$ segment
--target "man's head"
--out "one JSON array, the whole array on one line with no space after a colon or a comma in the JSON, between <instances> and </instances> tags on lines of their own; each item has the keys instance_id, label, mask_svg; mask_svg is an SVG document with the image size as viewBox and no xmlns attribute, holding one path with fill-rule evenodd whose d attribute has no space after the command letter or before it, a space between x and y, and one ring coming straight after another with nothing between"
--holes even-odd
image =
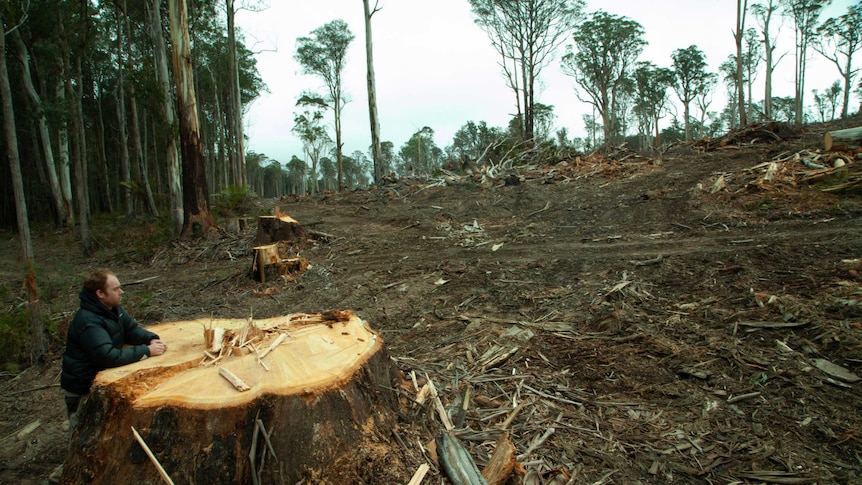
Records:
<instances>
[{"instance_id":1,"label":"man's head","mask_svg":"<svg viewBox=\"0 0 862 485\"><path fill-rule=\"evenodd\" d=\"M120 305L123 293L120 283L115 274L109 270L104 268L100 268L95 270L86 277L83 285L86 290L94 294L108 309L112 309Z\"/></svg>"}]
</instances>

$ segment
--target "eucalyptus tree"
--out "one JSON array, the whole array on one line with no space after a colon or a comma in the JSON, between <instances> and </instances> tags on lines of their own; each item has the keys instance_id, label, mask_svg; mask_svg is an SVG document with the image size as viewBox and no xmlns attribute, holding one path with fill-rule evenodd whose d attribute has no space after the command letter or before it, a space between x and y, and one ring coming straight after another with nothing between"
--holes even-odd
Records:
<instances>
[{"instance_id":1,"label":"eucalyptus tree","mask_svg":"<svg viewBox=\"0 0 862 485\"><path fill-rule=\"evenodd\" d=\"M235 0L225 0L227 41L228 48L227 59L229 80L229 101L228 144L228 149L231 171L234 181L237 186L247 185L245 170L245 157L242 108L242 102L240 90L236 33L235 20Z\"/></svg>"},{"instance_id":2,"label":"eucalyptus tree","mask_svg":"<svg viewBox=\"0 0 862 485\"><path fill-rule=\"evenodd\" d=\"M366 64L367 76L367 92L369 112L369 119L371 134L371 151L373 162L373 176L376 183L380 182L385 171L380 136L380 127L377 106L376 84L373 57L373 45L371 21L374 14L380 10L377 1L372 9L368 0L363 0L365 31Z\"/></svg>"},{"instance_id":3,"label":"eucalyptus tree","mask_svg":"<svg viewBox=\"0 0 862 485\"><path fill-rule=\"evenodd\" d=\"M320 190L318 182L318 166L321 158L330 148L332 141L325 128L322 124L324 115L323 111L324 107L321 103L314 102L314 98L306 94L302 96L297 104L301 104L305 108L302 113L295 115L293 131L302 141L305 153L311 163L310 177L311 179L310 194L317 194Z\"/></svg>"},{"instance_id":4,"label":"eucalyptus tree","mask_svg":"<svg viewBox=\"0 0 862 485\"><path fill-rule=\"evenodd\" d=\"M795 25L795 67L794 71L795 91L795 113L794 120L797 127L804 122L804 92L808 50L815 35L818 19L823 9L830 4L832 0L780 0L783 7L783 12Z\"/></svg>"},{"instance_id":5,"label":"eucalyptus tree","mask_svg":"<svg viewBox=\"0 0 862 485\"><path fill-rule=\"evenodd\" d=\"M587 102L596 108L603 121L604 143L611 143L619 126L617 108L631 70L646 43L643 28L639 23L629 18L608 13L600 10L596 12L577 29L573 36L575 50L570 46L562 61L563 72L573 77L589 96Z\"/></svg>"},{"instance_id":6,"label":"eucalyptus tree","mask_svg":"<svg viewBox=\"0 0 862 485\"><path fill-rule=\"evenodd\" d=\"M448 155L459 162L463 166L475 165L477 168L489 161L495 161L498 157L497 148L503 145L503 141L508 137L504 130L494 127L489 127L485 121L478 122L468 121L455 132L451 145L446 148Z\"/></svg>"},{"instance_id":7,"label":"eucalyptus tree","mask_svg":"<svg viewBox=\"0 0 862 485\"><path fill-rule=\"evenodd\" d=\"M41 359L47 349L47 344L44 335L44 328L38 308L38 295L34 265L34 257L22 175L13 103L6 58L6 44L5 37L10 33L14 33L27 18L29 5L15 2L5 2L4 8L0 12L0 102L2 110L4 138L11 176L15 202L20 253L26 268L26 273L22 286L27 292L28 300L33 303L30 309L30 316L32 345L30 354L32 365Z\"/></svg>"},{"instance_id":8,"label":"eucalyptus tree","mask_svg":"<svg viewBox=\"0 0 862 485\"><path fill-rule=\"evenodd\" d=\"M691 140L690 115L690 105L695 98L708 88L708 80L710 76L706 69L706 60L705 55L695 44L688 47L675 50L672 55L673 63L673 72L674 77L672 85L680 100L683 105L685 134L686 140Z\"/></svg>"},{"instance_id":9,"label":"eucalyptus tree","mask_svg":"<svg viewBox=\"0 0 862 485\"><path fill-rule=\"evenodd\" d=\"M695 104L700 112L698 137L706 136L706 119L709 115L708 109L712 102L713 91L717 84L718 80L718 74L714 73L708 73L707 77L704 79L703 88L694 99Z\"/></svg>"},{"instance_id":10,"label":"eucalyptus tree","mask_svg":"<svg viewBox=\"0 0 862 485\"><path fill-rule=\"evenodd\" d=\"M209 207L209 192L201 143L197 104L192 65L186 0L169 0L169 18L172 46L172 56L177 95L177 102L179 114L179 129L182 155L183 179L184 222L181 236L188 237L203 235L216 225Z\"/></svg>"},{"instance_id":11,"label":"eucalyptus tree","mask_svg":"<svg viewBox=\"0 0 862 485\"><path fill-rule=\"evenodd\" d=\"M737 6L736 25L733 34L736 46L736 75L737 81L736 85L737 89L737 97L739 121L739 125L743 126L747 125L747 116L745 103L744 86L743 78L744 74L743 63L743 40L745 29L745 24L748 7L748 0L737 0Z\"/></svg>"},{"instance_id":12,"label":"eucalyptus tree","mask_svg":"<svg viewBox=\"0 0 862 485\"><path fill-rule=\"evenodd\" d=\"M154 72L158 85L158 97L161 101L157 109L165 123L159 125L164 139L163 143L167 180L167 191L169 195L169 206L171 217L171 233L173 237L179 237L183 224L183 209L182 190L180 174L180 161L177 146L177 137L174 128L176 121L174 102L171 94L167 52L163 30L161 11L162 0L151 0L147 5L149 16L150 37L153 45L154 67Z\"/></svg>"},{"instance_id":13,"label":"eucalyptus tree","mask_svg":"<svg viewBox=\"0 0 862 485\"><path fill-rule=\"evenodd\" d=\"M343 175L342 170L343 152L341 117L342 110L347 101L343 91L342 75L346 65L348 48L354 37L345 21L336 19L312 31L308 37L301 37L297 39L297 49L294 57L302 67L303 73L318 76L324 83L327 90L327 95L325 99L328 108L333 110L336 140L336 153L339 190L343 188Z\"/></svg>"},{"instance_id":14,"label":"eucalyptus tree","mask_svg":"<svg viewBox=\"0 0 862 485\"><path fill-rule=\"evenodd\" d=\"M763 108L766 119L772 119L772 76L777 65L783 56L781 56L778 60L774 60L774 53L778 36L778 32L772 33L772 26L773 15L779 10L779 0L763 0L763 2L754 4L750 8L759 27L762 38L763 47L765 80L764 85L764 97Z\"/></svg>"},{"instance_id":15,"label":"eucalyptus tree","mask_svg":"<svg viewBox=\"0 0 862 485\"><path fill-rule=\"evenodd\" d=\"M434 140L434 130L426 126L413 134L408 141L403 144L399 152L402 163L400 173L407 176L422 175L430 175L439 167L442 150L438 148Z\"/></svg>"},{"instance_id":16,"label":"eucalyptus tree","mask_svg":"<svg viewBox=\"0 0 862 485\"><path fill-rule=\"evenodd\" d=\"M500 64L509 87L515 93L517 113L522 139L532 142L534 137L536 94L536 87L542 69L549 63L559 46L581 19L585 2L581 0L535 0L525 1L503 0L470 0L470 4L478 26L487 33L495 49L501 57Z\"/></svg>"},{"instance_id":17,"label":"eucalyptus tree","mask_svg":"<svg viewBox=\"0 0 862 485\"><path fill-rule=\"evenodd\" d=\"M747 91L747 101L746 105L747 113L747 118L752 115L755 105L753 99L753 85L758 73L760 62L763 58L763 54L762 45L757 37L757 33L755 29L747 29L744 36L745 46L742 56L742 62L744 74L744 80Z\"/></svg>"},{"instance_id":18,"label":"eucalyptus tree","mask_svg":"<svg viewBox=\"0 0 862 485\"><path fill-rule=\"evenodd\" d=\"M667 110L669 100L667 92L674 82L674 73L671 69L659 67L650 62L639 62L633 74L634 80L635 103L634 110L643 128L641 132L644 137L649 136L650 127L655 131L654 145L658 147L661 143L660 137L659 122Z\"/></svg>"},{"instance_id":19,"label":"eucalyptus tree","mask_svg":"<svg viewBox=\"0 0 862 485\"><path fill-rule=\"evenodd\" d=\"M307 191L307 163L294 155L288 163L287 166L287 194L305 195Z\"/></svg>"},{"instance_id":20,"label":"eucalyptus tree","mask_svg":"<svg viewBox=\"0 0 862 485\"><path fill-rule=\"evenodd\" d=\"M11 39L14 44L23 85L28 96L39 132L42 150L42 159L45 165L44 169L50 190L54 210L55 226L60 227L65 227L72 216L72 200L64 200L55 162L54 152L45 105L40 94L36 90L31 72L31 57L28 48L23 41L20 28L16 28L11 33Z\"/></svg>"},{"instance_id":21,"label":"eucalyptus tree","mask_svg":"<svg viewBox=\"0 0 862 485\"><path fill-rule=\"evenodd\" d=\"M859 71L858 67L852 68L852 61L854 54L862 48L862 2L848 7L848 11L839 17L827 19L817 30L818 35L813 46L819 53L835 64L843 80L843 103L841 111L841 118L846 118L848 114L850 95L852 89L853 79Z\"/></svg>"}]
</instances>

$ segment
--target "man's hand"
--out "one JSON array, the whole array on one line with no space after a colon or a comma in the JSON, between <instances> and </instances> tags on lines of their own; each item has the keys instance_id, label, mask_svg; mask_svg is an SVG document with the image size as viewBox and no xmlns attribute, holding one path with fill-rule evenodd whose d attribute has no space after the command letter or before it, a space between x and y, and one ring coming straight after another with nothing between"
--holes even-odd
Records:
<instances>
[{"instance_id":1,"label":"man's hand","mask_svg":"<svg viewBox=\"0 0 862 485\"><path fill-rule=\"evenodd\" d=\"M148 345L149 355L154 356L162 355L167 349L165 342L159 339L152 339Z\"/></svg>"}]
</instances>

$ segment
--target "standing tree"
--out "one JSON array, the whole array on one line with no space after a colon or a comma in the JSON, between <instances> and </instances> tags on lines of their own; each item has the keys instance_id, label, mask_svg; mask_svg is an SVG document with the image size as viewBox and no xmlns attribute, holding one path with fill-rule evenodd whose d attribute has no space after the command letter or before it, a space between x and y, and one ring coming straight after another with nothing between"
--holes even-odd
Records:
<instances>
[{"instance_id":1,"label":"standing tree","mask_svg":"<svg viewBox=\"0 0 862 485\"><path fill-rule=\"evenodd\" d=\"M827 90L824 95L824 97L828 103L830 110L830 120L834 120L836 116L836 112L839 101L841 95L843 90L840 83L836 80Z\"/></svg>"},{"instance_id":2,"label":"standing tree","mask_svg":"<svg viewBox=\"0 0 862 485\"><path fill-rule=\"evenodd\" d=\"M179 117L179 127L182 157L184 218L182 237L200 236L216 225L209 207L209 194L206 176L206 168L202 147L191 55L186 0L169 0L169 19L172 44L172 58L176 83Z\"/></svg>"},{"instance_id":3,"label":"standing tree","mask_svg":"<svg viewBox=\"0 0 862 485\"><path fill-rule=\"evenodd\" d=\"M342 110L347 101L342 91L342 75L346 65L348 48L354 37L345 21L338 19L330 22L312 31L310 37L301 37L297 39L297 49L294 57L302 67L304 73L320 77L325 83L328 93L326 101L328 107L333 110L335 126L338 181L338 190L343 189L343 152L341 117Z\"/></svg>"},{"instance_id":4,"label":"standing tree","mask_svg":"<svg viewBox=\"0 0 862 485\"><path fill-rule=\"evenodd\" d=\"M710 75L705 70L706 66L705 55L695 44L683 49L678 49L672 54L674 79L673 87L683 105L684 111L684 118L685 136L687 141L691 140L690 117L690 103L707 88Z\"/></svg>"},{"instance_id":5,"label":"standing tree","mask_svg":"<svg viewBox=\"0 0 862 485\"><path fill-rule=\"evenodd\" d=\"M419 175L431 175L435 169L439 168L439 159L442 152L436 145L434 141L434 130L426 126L413 134L409 140L402 146L399 153L403 164L401 173L408 176Z\"/></svg>"},{"instance_id":6,"label":"standing tree","mask_svg":"<svg viewBox=\"0 0 862 485\"><path fill-rule=\"evenodd\" d=\"M38 294L33 261L34 257L21 168L13 104L6 57L6 35L17 30L27 17L27 10L16 5L6 5L0 13L0 103L2 107L3 127L7 156L9 162L16 210L18 233L21 255L26 268L23 287L27 290L28 302L32 302L30 313L32 337L31 363L35 364L43 355L47 348L44 336L44 328L38 308Z\"/></svg>"},{"instance_id":7,"label":"standing tree","mask_svg":"<svg viewBox=\"0 0 862 485\"><path fill-rule=\"evenodd\" d=\"M818 29L818 36L813 45L818 52L835 64L844 82L843 91L844 95L841 113L841 118L847 118L853 79L858 72L860 68L852 68L852 57L862 46L862 2L848 7L848 12L840 17L827 19Z\"/></svg>"},{"instance_id":8,"label":"standing tree","mask_svg":"<svg viewBox=\"0 0 862 485\"><path fill-rule=\"evenodd\" d=\"M737 0L737 12L735 29L733 33L736 45L736 67L737 89L737 97L739 120L739 125L743 127L747 124L747 120L745 104L744 88L743 77L744 73L743 68L743 41L748 0Z\"/></svg>"},{"instance_id":9,"label":"standing tree","mask_svg":"<svg viewBox=\"0 0 862 485\"><path fill-rule=\"evenodd\" d=\"M183 195L181 183L180 161L177 146L177 138L175 132L176 121L173 100L170 89L170 83L167 56L162 24L161 7L162 0L152 0L147 5L150 17L150 29L155 60L155 76L158 82L158 92L160 96L161 102L158 108L164 118L166 126L162 126L166 142L164 146L166 163L167 181L170 205L171 221L171 233L174 238L180 236L183 225Z\"/></svg>"},{"instance_id":10,"label":"standing tree","mask_svg":"<svg viewBox=\"0 0 862 485\"><path fill-rule=\"evenodd\" d=\"M773 14L779 9L778 0L764 0L764 3L755 4L751 6L751 10L759 26L762 38L764 56L765 86L763 109L765 118L771 121L772 117L772 75L780 59L776 61L773 60L774 51L776 47L777 33L774 36L771 31L771 25Z\"/></svg>"},{"instance_id":11,"label":"standing tree","mask_svg":"<svg viewBox=\"0 0 862 485\"><path fill-rule=\"evenodd\" d=\"M617 111L618 97L625 86L630 69L640 54L646 42L643 38L643 27L634 20L600 11L592 13L591 18L583 23L573 36L577 52L571 50L563 57L562 64L563 72L574 77L576 81L587 93L591 105L595 106L603 120L604 141L606 145L612 142L617 124Z\"/></svg>"},{"instance_id":12,"label":"standing tree","mask_svg":"<svg viewBox=\"0 0 862 485\"><path fill-rule=\"evenodd\" d=\"M703 83L703 88L700 93L696 96L694 101L700 112L698 137L706 136L706 119L708 115L708 108L712 103L712 92L718 82L718 74L714 73L709 73Z\"/></svg>"},{"instance_id":13,"label":"standing tree","mask_svg":"<svg viewBox=\"0 0 862 485\"><path fill-rule=\"evenodd\" d=\"M795 123L798 127L804 121L803 102L808 49L814 36L817 22L822 9L829 4L832 0L781 0L785 15L791 18L795 26L795 99Z\"/></svg>"},{"instance_id":14,"label":"standing tree","mask_svg":"<svg viewBox=\"0 0 862 485\"><path fill-rule=\"evenodd\" d=\"M228 87L230 102L227 111L229 121L227 125L228 139L228 150L230 162L230 170L232 182L239 187L247 184L245 169L245 157L241 92L240 91L239 72L237 58L237 46L235 29L235 0L225 0L227 27L228 52L227 57L230 80Z\"/></svg>"},{"instance_id":15,"label":"standing tree","mask_svg":"<svg viewBox=\"0 0 862 485\"><path fill-rule=\"evenodd\" d=\"M373 176L375 183L380 183L384 174L383 157L381 148L380 133L380 126L377 108L376 93L376 85L373 60L373 47L371 21L373 14L380 10L376 1L373 10L369 5L369 0L363 0L364 11L365 31L366 62L367 70L367 91L369 111L369 118L371 133L371 152L373 160Z\"/></svg>"},{"instance_id":16,"label":"standing tree","mask_svg":"<svg viewBox=\"0 0 862 485\"><path fill-rule=\"evenodd\" d=\"M745 43L745 49L742 56L744 72L744 80L747 87L747 101L746 105L747 111L747 116L753 116L753 112L755 108L753 101L753 84L758 72L758 68L761 60L763 59L762 54L762 45L757 36L756 30L752 29L747 29L744 37Z\"/></svg>"},{"instance_id":17,"label":"standing tree","mask_svg":"<svg viewBox=\"0 0 862 485\"><path fill-rule=\"evenodd\" d=\"M500 0L469 0L478 26L487 33L494 47L501 56L501 65L509 87L515 92L518 121L522 139L532 142L534 138L535 112L536 101L535 90L541 71L551 59L556 49L581 18L584 5L583 0L540 0L522 1Z\"/></svg>"},{"instance_id":18,"label":"standing tree","mask_svg":"<svg viewBox=\"0 0 862 485\"><path fill-rule=\"evenodd\" d=\"M16 47L16 52L21 68L21 73L23 84L33 107L34 114L39 131L45 165L45 171L48 181L55 213L55 226L60 227L65 227L72 216L72 199L64 200L55 164L54 155L45 108L41 97L34 86L30 66L30 54L23 40L19 29L15 29L11 34L12 40Z\"/></svg>"},{"instance_id":19,"label":"standing tree","mask_svg":"<svg viewBox=\"0 0 862 485\"><path fill-rule=\"evenodd\" d=\"M652 62L640 62L634 72L635 102L634 111L638 116L642 129L642 134L647 137L651 126L655 131L654 146L659 147L661 143L660 137L659 122L666 109L668 101L667 90L673 84L675 79L674 72L669 69L657 67Z\"/></svg>"},{"instance_id":20,"label":"standing tree","mask_svg":"<svg viewBox=\"0 0 862 485\"><path fill-rule=\"evenodd\" d=\"M318 177L318 167L321 157L328 149L332 143L331 139L322 125L323 115L323 105L316 103L304 103L303 100L311 99L304 95L298 104L303 104L305 111L301 114L296 115L294 119L294 126L292 130L300 139L303 143L305 154L311 162L311 170L310 175L311 179L310 194L314 195L319 192Z\"/></svg>"}]
</instances>

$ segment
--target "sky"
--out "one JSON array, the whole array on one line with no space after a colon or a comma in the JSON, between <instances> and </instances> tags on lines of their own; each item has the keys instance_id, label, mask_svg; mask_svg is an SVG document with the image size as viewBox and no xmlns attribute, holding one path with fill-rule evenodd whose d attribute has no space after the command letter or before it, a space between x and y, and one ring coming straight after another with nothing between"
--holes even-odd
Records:
<instances>
[{"instance_id":1,"label":"sky","mask_svg":"<svg viewBox=\"0 0 862 485\"><path fill-rule=\"evenodd\" d=\"M491 126L505 127L515 111L514 95L504 81L496 54L486 33L475 25L468 0L378 0L379 11L372 16L373 53L382 141L391 141L397 151L414 133L427 125L435 131L435 142L441 149L450 144L456 131L469 121L485 121ZM244 131L249 138L248 149L285 164L295 155L303 159L302 144L292 133L296 99L303 90L323 91L324 85L316 76L304 75L294 59L296 39L337 18L346 21L355 37L349 49L343 89L350 101L341 114L345 154L358 150L367 153L370 142L366 80L365 33L361 0L320 0L310 1L269 0L270 7L262 11L240 10L235 19L247 46L255 55L259 72L269 90L247 107ZM671 67L673 50L696 44L706 55L707 69L712 72L736 49L732 34L736 20L736 0L588 0L586 12L601 10L635 20L643 26L647 43L639 59L651 61L660 66ZM578 85L560 70L559 54L542 70L536 102L554 106L557 128L566 127L571 136L585 136L583 115L592 113L592 107L577 97ZM790 20L782 20L775 57L787 53L774 72L773 96L793 96L793 28ZM824 90L841 76L834 64L811 51L804 100L810 106L812 89ZM822 18L844 14L853 0L834 0ZM723 86L719 86L710 111L719 111L724 107ZM763 98L763 74L754 81L755 101ZM326 115L330 134L334 138L332 111ZM747 26L756 27L753 16L749 16ZM851 95L851 108L859 101Z\"/></svg>"}]
</instances>

